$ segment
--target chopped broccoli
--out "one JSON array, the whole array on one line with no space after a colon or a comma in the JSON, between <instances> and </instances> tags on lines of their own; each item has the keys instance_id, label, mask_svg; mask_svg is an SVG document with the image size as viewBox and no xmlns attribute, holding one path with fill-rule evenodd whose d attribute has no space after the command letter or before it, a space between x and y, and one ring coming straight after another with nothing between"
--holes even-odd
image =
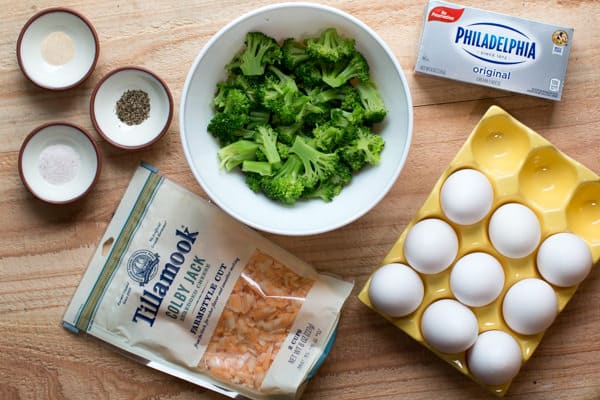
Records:
<instances>
[{"instance_id":1,"label":"chopped broccoli","mask_svg":"<svg viewBox=\"0 0 600 400\"><path fill-rule=\"evenodd\" d=\"M335 103L337 106L338 102L340 105L344 102L348 102L347 98L352 96L355 92L354 88L350 85L344 85L335 88L329 87L317 87L307 91L307 95L308 95L312 104L319 105Z\"/></svg>"},{"instance_id":2,"label":"chopped broccoli","mask_svg":"<svg viewBox=\"0 0 600 400\"><path fill-rule=\"evenodd\" d=\"M289 146L286 144L280 141L278 141L277 144L277 150L279 154L281 159L284 160L288 158L289 154Z\"/></svg>"},{"instance_id":3,"label":"chopped broccoli","mask_svg":"<svg viewBox=\"0 0 600 400\"><path fill-rule=\"evenodd\" d=\"M348 144L338 150L341 158L351 166L352 170L357 171L368 165L374 165L378 164L380 160L380 156L385 144L383 139L380 135L373 133L368 127L361 127L356 130L358 136Z\"/></svg>"},{"instance_id":4,"label":"chopped broccoli","mask_svg":"<svg viewBox=\"0 0 600 400\"><path fill-rule=\"evenodd\" d=\"M303 122L299 121L294 123L290 125L280 125L275 128L278 133L278 137L279 141L288 145L292 145L294 141L297 134L301 132L303 127Z\"/></svg>"},{"instance_id":5,"label":"chopped broccoli","mask_svg":"<svg viewBox=\"0 0 600 400\"><path fill-rule=\"evenodd\" d=\"M309 139L304 138L298 135L289 150L289 154L295 154L301 159L304 169L305 185L308 187L314 187L321 181L325 180L335 169L337 163L339 163L339 158L337 154L333 153L326 153L319 151Z\"/></svg>"},{"instance_id":6,"label":"chopped broccoli","mask_svg":"<svg viewBox=\"0 0 600 400\"><path fill-rule=\"evenodd\" d=\"M256 193L257 193L261 192L261 188L263 179L263 176L257 173L251 172L246 172L245 175L245 179L246 183L251 190Z\"/></svg>"},{"instance_id":7,"label":"chopped broccoli","mask_svg":"<svg viewBox=\"0 0 600 400\"><path fill-rule=\"evenodd\" d=\"M355 46L355 41L352 39L344 38L340 36L335 28L330 28L325 30L316 38L310 38L306 40L306 47L309 54L315 58L329 62L337 62L342 59L349 56L354 52Z\"/></svg>"},{"instance_id":8,"label":"chopped broccoli","mask_svg":"<svg viewBox=\"0 0 600 400\"><path fill-rule=\"evenodd\" d=\"M320 86L307 90L307 95L309 100L303 109L302 118L307 126L313 129L318 125L327 124L331 119L331 111L340 107L346 100L348 94L356 93L354 89L350 84L335 88Z\"/></svg>"},{"instance_id":9,"label":"chopped broccoli","mask_svg":"<svg viewBox=\"0 0 600 400\"><path fill-rule=\"evenodd\" d=\"M361 107L357 107L351 111L347 111L340 108L334 109L331 110L331 121L335 126L347 128L350 127L357 127L362 125L364 120L364 109Z\"/></svg>"},{"instance_id":10,"label":"chopped broccoli","mask_svg":"<svg viewBox=\"0 0 600 400\"><path fill-rule=\"evenodd\" d=\"M282 47L282 58L284 66L291 70L292 70L299 64L307 60L311 57L308 53L304 44L298 41L293 38L289 38L284 41Z\"/></svg>"},{"instance_id":11,"label":"chopped broccoli","mask_svg":"<svg viewBox=\"0 0 600 400\"><path fill-rule=\"evenodd\" d=\"M256 109L249 111L248 115L247 128L250 129L254 129L262 125L268 125L271 117L270 112L262 109Z\"/></svg>"},{"instance_id":12,"label":"chopped broccoli","mask_svg":"<svg viewBox=\"0 0 600 400\"><path fill-rule=\"evenodd\" d=\"M266 196L274 200L290 205L295 203L302 196L305 189L305 181L302 174L303 164L300 158L296 155L291 154L276 173L275 175L269 178L265 178L261 180L261 188Z\"/></svg>"},{"instance_id":13,"label":"chopped broccoli","mask_svg":"<svg viewBox=\"0 0 600 400\"><path fill-rule=\"evenodd\" d=\"M363 55L358 52L354 52L353 56L348 61L333 63L323 63L321 68L322 78L323 81L332 87L340 87L350 80L356 78L361 81L367 81L369 78L369 67L367 62Z\"/></svg>"},{"instance_id":14,"label":"chopped broccoli","mask_svg":"<svg viewBox=\"0 0 600 400\"><path fill-rule=\"evenodd\" d=\"M372 80L358 83L356 89L359 95L361 103L365 110L364 118L369 123L375 123L380 122L385 118L387 111L379 92Z\"/></svg>"},{"instance_id":15,"label":"chopped broccoli","mask_svg":"<svg viewBox=\"0 0 600 400\"><path fill-rule=\"evenodd\" d=\"M229 88L223 95L221 103L222 105L221 110L226 113L235 114L246 114L250 112L251 102L249 98L243 90L236 88Z\"/></svg>"},{"instance_id":16,"label":"chopped broccoli","mask_svg":"<svg viewBox=\"0 0 600 400\"><path fill-rule=\"evenodd\" d=\"M241 73L230 76L228 82L230 86L243 90L251 101L251 108L254 108L260 106L260 90L263 83L263 79L262 75L258 76L246 76Z\"/></svg>"},{"instance_id":17,"label":"chopped broccoli","mask_svg":"<svg viewBox=\"0 0 600 400\"><path fill-rule=\"evenodd\" d=\"M273 174L272 165L271 163L263 161L247 160L242 161L242 172L254 173L258 174L262 176L270 176Z\"/></svg>"},{"instance_id":18,"label":"chopped broccoli","mask_svg":"<svg viewBox=\"0 0 600 400\"><path fill-rule=\"evenodd\" d=\"M322 78L321 67L321 63L314 59L310 59L302 63L301 63L293 69L293 73L297 78L299 82L305 87L310 88L321 85L323 81Z\"/></svg>"},{"instance_id":19,"label":"chopped broccoli","mask_svg":"<svg viewBox=\"0 0 600 400\"><path fill-rule=\"evenodd\" d=\"M281 124L291 124L298 121L300 117L302 109L309 99L299 89L292 75L286 74L276 67L271 65L267 68L274 74L267 77L263 88L263 106L272 111Z\"/></svg>"},{"instance_id":20,"label":"chopped broccoli","mask_svg":"<svg viewBox=\"0 0 600 400\"><path fill-rule=\"evenodd\" d=\"M266 125L258 126L255 135L255 141L259 146L259 148L266 158L269 163L274 164L279 163L281 159L278 152L277 145L277 132L270 126Z\"/></svg>"},{"instance_id":21,"label":"chopped broccoli","mask_svg":"<svg viewBox=\"0 0 600 400\"><path fill-rule=\"evenodd\" d=\"M322 151L329 152L334 151L343 140L345 136L343 128L337 127L329 123L321 125L317 125L312 132L314 137L314 141L316 148Z\"/></svg>"},{"instance_id":22,"label":"chopped broccoli","mask_svg":"<svg viewBox=\"0 0 600 400\"><path fill-rule=\"evenodd\" d=\"M347 164L341 162L336 165L336 168L332 174L326 180L321 182L313 191L304 194L304 198L319 198L326 202L329 202L342 191L343 187L347 185L352 180L352 171Z\"/></svg>"},{"instance_id":23,"label":"chopped broccoli","mask_svg":"<svg viewBox=\"0 0 600 400\"><path fill-rule=\"evenodd\" d=\"M371 130L372 125L383 120L387 111L374 83L369 79L369 67L363 55L356 50L354 40L341 37L332 27L322 32L320 36L302 40L288 38L280 45L272 38L260 32L248 32L244 46L225 67L228 74L227 79L217 84L212 103L215 112L206 129L218 140L221 148L217 153L220 167L229 171L239 166L250 189L280 203L290 205L302 199L318 198L330 202L351 180L354 173L366 166L378 164L384 144L383 138Z\"/></svg>"},{"instance_id":24,"label":"chopped broccoli","mask_svg":"<svg viewBox=\"0 0 600 400\"><path fill-rule=\"evenodd\" d=\"M216 138L217 138L221 146L225 146L238 140L243 137L247 136L246 134L245 127L248 121L248 116L245 114L237 114L221 112L217 112L210 121L207 127L207 131L211 133Z\"/></svg>"},{"instance_id":25,"label":"chopped broccoli","mask_svg":"<svg viewBox=\"0 0 600 400\"><path fill-rule=\"evenodd\" d=\"M259 147L259 145L253 141L245 140L239 140L221 148L217 154L220 161L220 168L224 168L228 171L230 171L235 167L247 160L256 160L256 153Z\"/></svg>"},{"instance_id":26,"label":"chopped broccoli","mask_svg":"<svg viewBox=\"0 0 600 400\"><path fill-rule=\"evenodd\" d=\"M251 76L256 76L264 74L266 65L278 63L282 55L281 49L277 41L261 32L249 32L246 36L246 48L239 56L239 67L244 75Z\"/></svg>"},{"instance_id":27,"label":"chopped broccoli","mask_svg":"<svg viewBox=\"0 0 600 400\"><path fill-rule=\"evenodd\" d=\"M207 126L207 130L217 138L222 145L226 145L247 136L245 129L249 121L249 115L251 104L250 100L243 90L231 86L227 84L219 85L217 93L213 101L217 111Z\"/></svg>"},{"instance_id":28,"label":"chopped broccoli","mask_svg":"<svg viewBox=\"0 0 600 400\"><path fill-rule=\"evenodd\" d=\"M352 112L359 108L359 110L362 106L361 102L360 97L357 90L354 86L350 85L345 85L341 87L344 93L344 97L339 107L343 110Z\"/></svg>"}]
</instances>

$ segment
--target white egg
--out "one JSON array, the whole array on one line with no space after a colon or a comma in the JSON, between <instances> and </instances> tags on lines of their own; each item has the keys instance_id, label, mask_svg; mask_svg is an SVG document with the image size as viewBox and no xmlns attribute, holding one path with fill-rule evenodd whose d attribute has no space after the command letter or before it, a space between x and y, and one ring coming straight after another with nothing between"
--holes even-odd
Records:
<instances>
[{"instance_id":1,"label":"white egg","mask_svg":"<svg viewBox=\"0 0 600 400\"><path fill-rule=\"evenodd\" d=\"M368 290L368 294L370 301L374 308L383 313L392 317L403 317L415 311L422 302L424 294L424 285L419 275L411 268L403 264L395 263L391 263L381 267L372 275Z\"/></svg>"},{"instance_id":2,"label":"white egg","mask_svg":"<svg viewBox=\"0 0 600 400\"><path fill-rule=\"evenodd\" d=\"M527 207L518 203L507 203L498 208L491 217L488 229L489 237L495 249L504 256L511 258L522 258L527 256L533 252L539 243L541 236L541 230L540 223L535 213Z\"/></svg>"},{"instance_id":3,"label":"white egg","mask_svg":"<svg viewBox=\"0 0 600 400\"><path fill-rule=\"evenodd\" d=\"M576 285L583 281L590 271L593 264L593 258L590 249L584 240L575 234L563 232L552 235L543 241L537 253L537 269L544 279L553 284L560 287L567 287Z\"/></svg>"},{"instance_id":4,"label":"white egg","mask_svg":"<svg viewBox=\"0 0 600 400\"><path fill-rule=\"evenodd\" d=\"M461 225L468 225L476 223L483 219L488 213L492 207L494 192L491 184L487 177L480 172L473 169L462 169L451 174L444 183L440 192L440 201L442 209L447 218L451 221Z\"/></svg>"},{"instance_id":5,"label":"white egg","mask_svg":"<svg viewBox=\"0 0 600 400\"><path fill-rule=\"evenodd\" d=\"M490 385L499 385L507 383L515 377L521 368L522 360L522 355L520 347L516 340L509 334L505 332L497 330L492 330L480 334L472 348L467 352L467 365L471 373L478 379L485 384Z\"/></svg>"},{"instance_id":6,"label":"white egg","mask_svg":"<svg viewBox=\"0 0 600 400\"><path fill-rule=\"evenodd\" d=\"M556 294L552 287L543 280L534 278L528 278L519 281L509 288L504 298L502 308L504 319L508 326L516 332L526 335L531 335L540 333L549 327L553 322L558 312L558 302Z\"/></svg>"},{"instance_id":7,"label":"white egg","mask_svg":"<svg viewBox=\"0 0 600 400\"><path fill-rule=\"evenodd\" d=\"M455 264L452 269L450 276L450 286L453 294L459 301L466 305L476 307L487 305L496 299L502 291L505 280L504 271L499 261L494 257L487 253L481 252L474 252L461 257Z\"/></svg>"},{"instance_id":8,"label":"white egg","mask_svg":"<svg viewBox=\"0 0 600 400\"><path fill-rule=\"evenodd\" d=\"M422 334L426 342L435 349L443 353L458 353L466 350L471 347L477 338L478 332L478 323L475 314L467 307L455 300L449 299L443 299L435 302L428 306L423 314L421 322L421 328Z\"/></svg>"},{"instance_id":9,"label":"white egg","mask_svg":"<svg viewBox=\"0 0 600 400\"><path fill-rule=\"evenodd\" d=\"M426 274L434 274L442 271L449 267L456 257L458 250L458 238L452 227L446 222L440 219L434 218L421 220L411 228L406 237L404 245L404 254L409 265L419 272Z\"/></svg>"}]
</instances>

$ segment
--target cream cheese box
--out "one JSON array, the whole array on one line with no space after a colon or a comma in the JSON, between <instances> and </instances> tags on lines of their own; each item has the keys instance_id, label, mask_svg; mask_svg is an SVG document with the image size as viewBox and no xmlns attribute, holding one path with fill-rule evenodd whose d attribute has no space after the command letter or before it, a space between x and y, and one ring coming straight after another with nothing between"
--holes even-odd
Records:
<instances>
[{"instance_id":1,"label":"cream cheese box","mask_svg":"<svg viewBox=\"0 0 600 400\"><path fill-rule=\"evenodd\" d=\"M442 1L430 0L424 18L418 55L415 70L417 72L539 97L557 101L561 99L574 30L570 28L543 23L489 11L463 6Z\"/></svg>"}]
</instances>

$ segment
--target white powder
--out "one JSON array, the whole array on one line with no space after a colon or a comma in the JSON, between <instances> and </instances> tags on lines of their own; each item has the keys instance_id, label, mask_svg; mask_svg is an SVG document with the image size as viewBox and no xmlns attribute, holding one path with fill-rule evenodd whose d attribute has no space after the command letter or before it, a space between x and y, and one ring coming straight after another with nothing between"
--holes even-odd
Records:
<instances>
[{"instance_id":1,"label":"white powder","mask_svg":"<svg viewBox=\"0 0 600 400\"><path fill-rule=\"evenodd\" d=\"M64 144L55 144L47 147L40 153L38 164L38 168L41 175L45 180L52 184L58 185L66 183L74 179L79 169L80 163L80 156L71 146Z\"/></svg>"},{"instance_id":2,"label":"white powder","mask_svg":"<svg viewBox=\"0 0 600 400\"><path fill-rule=\"evenodd\" d=\"M43 41L41 48L42 56L47 63L58 66L67 64L74 58L75 52L75 48L73 40L67 33L60 31L50 33Z\"/></svg>"}]
</instances>

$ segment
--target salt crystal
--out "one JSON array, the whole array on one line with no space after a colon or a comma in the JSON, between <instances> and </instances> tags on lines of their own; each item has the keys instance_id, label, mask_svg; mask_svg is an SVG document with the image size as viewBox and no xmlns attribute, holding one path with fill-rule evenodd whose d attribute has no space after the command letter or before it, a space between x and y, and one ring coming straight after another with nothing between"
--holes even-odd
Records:
<instances>
[{"instance_id":1,"label":"salt crystal","mask_svg":"<svg viewBox=\"0 0 600 400\"><path fill-rule=\"evenodd\" d=\"M57 185L64 184L74 179L77 174L80 164L80 156L71 146L64 144L54 144L45 148L40 154L38 161L38 169L42 177L49 183Z\"/></svg>"}]
</instances>

